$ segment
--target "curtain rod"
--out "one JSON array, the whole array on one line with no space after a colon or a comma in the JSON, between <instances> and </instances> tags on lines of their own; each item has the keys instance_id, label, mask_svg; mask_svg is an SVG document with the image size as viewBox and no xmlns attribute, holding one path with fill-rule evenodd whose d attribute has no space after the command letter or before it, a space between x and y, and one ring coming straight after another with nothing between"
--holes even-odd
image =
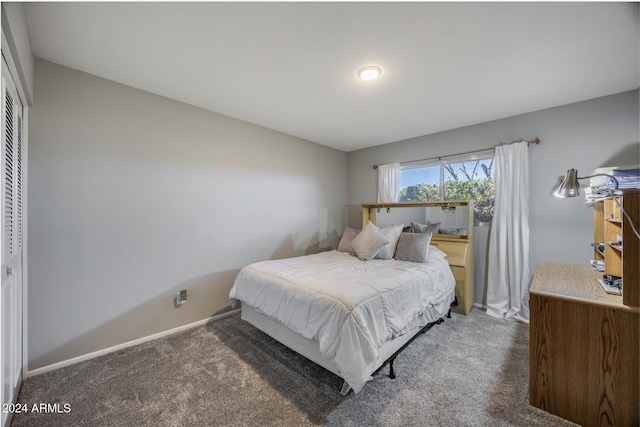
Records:
<instances>
[{"instance_id":1,"label":"curtain rod","mask_svg":"<svg viewBox=\"0 0 640 427\"><path fill-rule=\"evenodd\" d=\"M495 148L495 146L484 149L464 152L454 154L434 157L426 159L414 160L406 162L400 162L403 163L407 163L420 162L430 160L441 160L445 158L455 157L463 155L476 153L491 150ZM538 137L533 138L535 139L529 140L525 140L523 139L511 141L509 144L519 142L527 142L528 145L533 145L531 144L539 145L541 141ZM375 169L379 169L377 164L372 166ZM497 145L503 145L502 143Z\"/></svg>"}]
</instances>

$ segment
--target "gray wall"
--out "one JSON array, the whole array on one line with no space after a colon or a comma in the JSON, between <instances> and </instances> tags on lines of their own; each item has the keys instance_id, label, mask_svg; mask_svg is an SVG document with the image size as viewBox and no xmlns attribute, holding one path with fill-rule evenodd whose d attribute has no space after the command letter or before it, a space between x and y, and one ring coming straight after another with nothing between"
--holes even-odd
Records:
<instances>
[{"instance_id":1,"label":"gray wall","mask_svg":"<svg viewBox=\"0 0 640 427\"><path fill-rule=\"evenodd\" d=\"M529 148L530 170L530 231L530 266L532 275L538 262L544 260L586 265L593 255L590 245L593 238L591 209L585 206L583 198L559 200L552 196L552 190L566 170L572 167L578 169L581 175L587 175L596 168L605 166L639 164L640 160L638 90L480 124L352 152L348 156L348 183L349 227L360 227L360 204L375 201L377 172L372 165L428 158L491 147L498 143L539 136L543 143ZM476 303L482 303L484 295L484 280L476 280ZM476 247L476 260L484 260L486 243L478 241ZM476 237L486 234L487 230L476 230ZM484 277L484 272L477 272L480 279Z\"/></svg>"},{"instance_id":2,"label":"gray wall","mask_svg":"<svg viewBox=\"0 0 640 427\"><path fill-rule=\"evenodd\" d=\"M28 370L34 369L196 321L230 310L228 292L239 269L250 262L300 255L335 247L346 221L347 157L345 153L36 59L34 104L30 112L28 246L29 265L28 310ZM180 308L174 308L175 291L187 288L189 301Z\"/></svg>"}]
</instances>

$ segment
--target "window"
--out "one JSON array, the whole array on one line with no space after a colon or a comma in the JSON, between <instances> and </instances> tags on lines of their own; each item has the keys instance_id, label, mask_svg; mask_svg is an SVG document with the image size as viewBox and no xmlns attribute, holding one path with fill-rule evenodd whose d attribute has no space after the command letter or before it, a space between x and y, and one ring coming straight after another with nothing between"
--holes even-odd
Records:
<instances>
[{"instance_id":1,"label":"window","mask_svg":"<svg viewBox=\"0 0 640 427\"><path fill-rule=\"evenodd\" d=\"M413 162L401 164L399 201L419 201L442 200L469 199L474 200L474 222L479 223L491 222L493 217L495 185L494 178L494 152L492 150L469 155L450 157L445 160L437 160Z\"/></svg>"}]
</instances>

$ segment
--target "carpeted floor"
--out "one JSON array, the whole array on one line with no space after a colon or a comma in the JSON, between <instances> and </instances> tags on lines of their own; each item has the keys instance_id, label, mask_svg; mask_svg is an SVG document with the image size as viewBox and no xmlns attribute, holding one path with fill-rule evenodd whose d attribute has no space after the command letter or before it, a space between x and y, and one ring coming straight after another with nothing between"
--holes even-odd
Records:
<instances>
[{"instance_id":1,"label":"carpeted floor","mask_svg":"<svg viewBox=\"0 0 640 427\"><path fill-rule=\"evenodd\" d=\"M68 404L69 412L15 414L11 426L305 426L309 425L352 426L569 426L573 424L528 405L528 326L494 319L475 308L468 317L456 314L417 339L404 351L395 363L396 380L388 379L386 368L358 394L339 395L342 380L281 345L240 319L238 314L170 336L28 379L23 384L17 401L30 407L35 403Z\"/></svg>"}]
</instances>

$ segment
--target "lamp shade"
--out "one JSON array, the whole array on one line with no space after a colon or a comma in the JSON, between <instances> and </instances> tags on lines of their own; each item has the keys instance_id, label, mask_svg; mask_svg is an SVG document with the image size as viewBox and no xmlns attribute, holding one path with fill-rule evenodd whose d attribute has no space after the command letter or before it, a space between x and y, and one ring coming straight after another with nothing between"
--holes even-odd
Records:
<instances>
[{"instance_id":1,"label":"lamp shade","mask_svg":"<svg viewBox=\"0 0 640 427\"><path fill-rule=\"evenodd\" d=\"M572 168L568 170L565 177L557 189L554 193L555 196L561 198L575 197L581 194L580 192L577 174L577 170Z\"/></svg>"}]
</instances>

